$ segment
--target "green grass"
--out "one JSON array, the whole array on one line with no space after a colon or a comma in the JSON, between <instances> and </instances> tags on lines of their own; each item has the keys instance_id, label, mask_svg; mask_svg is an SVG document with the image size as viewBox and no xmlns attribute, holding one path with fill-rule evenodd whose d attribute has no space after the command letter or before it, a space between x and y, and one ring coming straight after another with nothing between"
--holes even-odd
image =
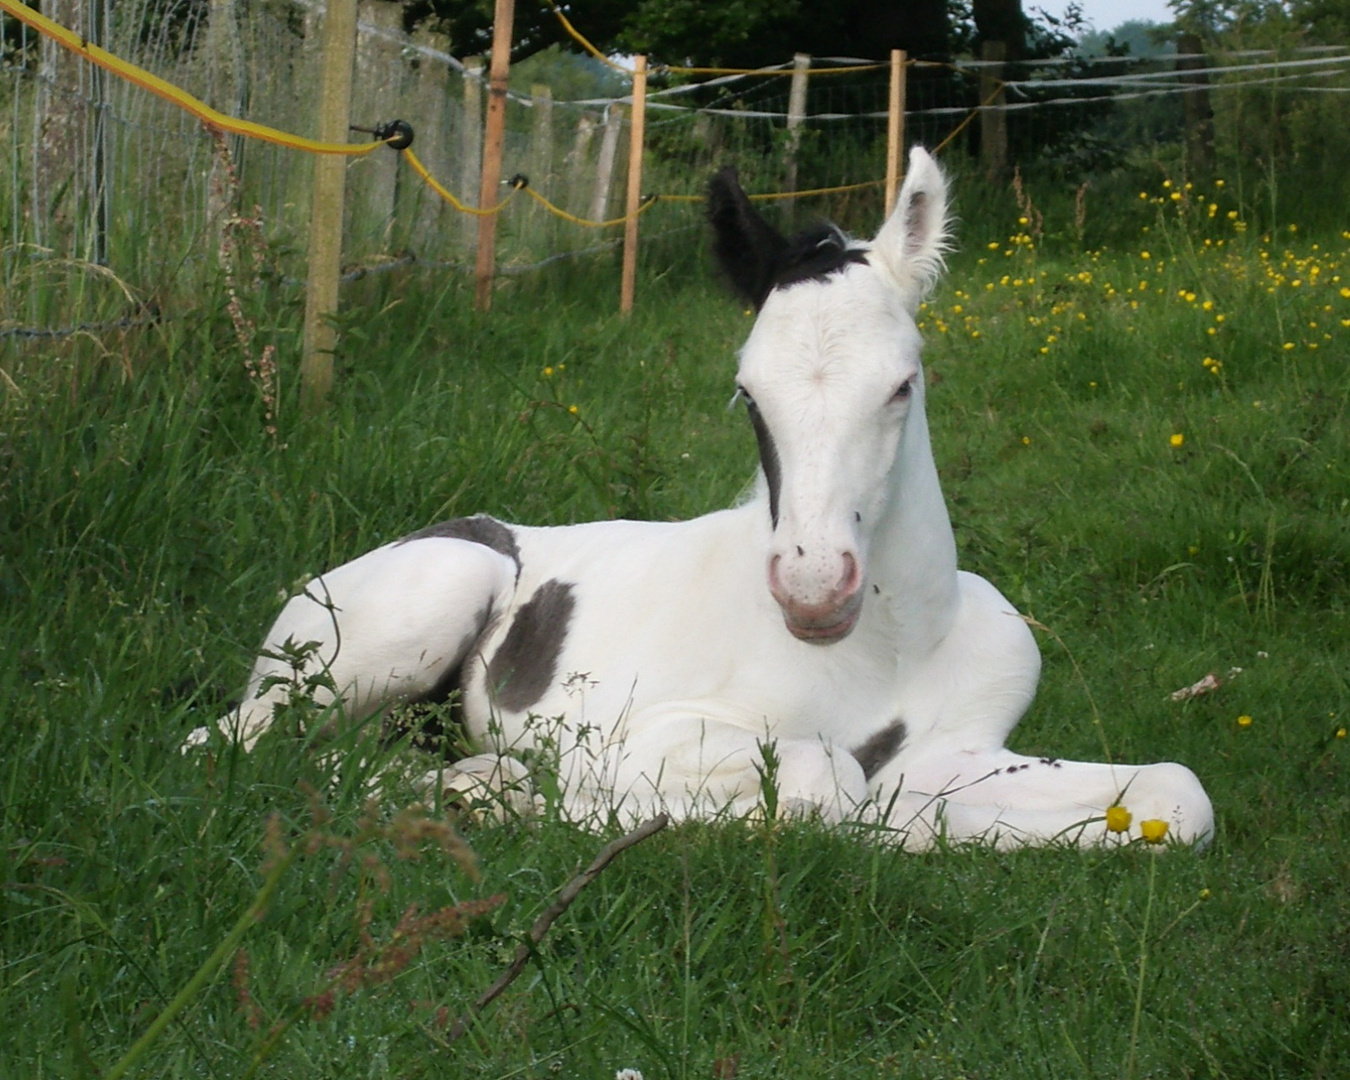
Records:
<instances>
[{"instance_id":1,"label":"green grass","mask_svg":"<svg viewBox=\"0 0 1350 1080\"><path fill-rule=\"evenodd\" d=\"M0 1076L93 1076L116 1063L238 924L285 844L302 848L242 946L139 1059L140 1075L160 1077L607 1076L624 1066L655 1076L806 1077L1340 1077L1350 1072L1350 756L1346 613L1350 592L1350 451L1346 408L1348 242L1339 235L1262 237L1165 205L1136 244L1083 255L1050 223L1044 243L1007 246L1015 218L987 236L975 225L926 313L934 440L964 559L1050 628L1041 695L1013 741L1025 753L1185 761L1203 778L1217 806L1218 837L1208 853L959 850L911 857L810 825L681 825L623 854L554 926L527 970L463 1040L446 1046L446 1025L493 980L535 918L602 843L554 819L462 827L482 877L430 843L417 860L399 857L397 809L414 796L395 778L372 810L367 783L403 752L353 732L325 758L278 735L255 756L181 757L179 742L237 692L263 629L296 579L441 517L479 510L538 524L618 515L679 518L728 504L750 477L754 438L727 408L734 351L749 321L702 273L651 274L634 318L619 319L607 263L503 286L490 318L472 313L469 285L424 275L361 281L347 293L338 388L328 415L305 422L287 382L274 438L217 290L174 305L156 327L56 343L3 345L0 364L13 383L0 404L0 1016ZM246 298L246 311L293 371L299 298L278 287ZM495 896L501 904L458 937L394 931L403 916ZM1171 690L1242 667L1216 694L1174 704ZM361 983L316 1003L338 965L356 959Z\"/></svg>"}]
</instances>

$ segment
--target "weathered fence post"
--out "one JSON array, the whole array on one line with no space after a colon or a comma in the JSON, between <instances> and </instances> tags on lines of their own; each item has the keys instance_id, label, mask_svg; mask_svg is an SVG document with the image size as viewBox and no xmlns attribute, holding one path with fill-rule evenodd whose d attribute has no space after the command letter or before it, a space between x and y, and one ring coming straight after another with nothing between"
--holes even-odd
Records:
<instances>
[{"instance_id":1,"label":"weathered fence post","mask_svg":"<svg viewBox=\"0 0 1350 1080\"><path fill-rule=\"evenodd\" d=\"M590 148L596 128L595 117L583 112L578 118L572 148L569 152L565 162L565 184L564 191L568 196L567 208L574 213L582 213L584 208L578 194L581 190L582 180L589 158Z\"/></svg>"},{"instance_id":2,"label":"weathered fence post","mask_svg":"<svg viewBox=\"0 0 1350 1080\"><path fill-rule=\"evenodd\" d=\"M415 88L416 112L421 122L415 133L420 157L435 177L448 179L450 155L447 151L448 125L445 114L448 101L448 67L440 59L420 53ZM412 183L412 197L402 200L415 205L415 234L420 246L420 256L440 249L441 224L445 221L448 208L437 195L421 182ZM448 54L450 43L448 36L420 27L412 35L413 44L430 51Z\"/></svg>"},{"instance_id":3,"label":"weathered fence post","mask_svg":"<svg viewBox=\"0 0 1350 1080\"><path fill-rule=\"evenodd\" d=\"M632 311L634 304L637 261L638 231L638 212L641 202L642 164L645 133L645 105L647 74L647 59L645 55L637 55L634 59L629 164L628 168L626 210L621 291L621 312L626 314Z\"/></svg>"},{"instance_id":4,"label":"weathered fence post","mask_svg":"<svg viewBox=\"0 0 1350 1080\"><path fill-rule=\"evenodd\" d=\"M483 137L482 75L484 61L480 56L465 60L463 79L463 111L461 133L461 188L463 202L471 206L477 206L476 193L481 182ZM475 256L480 223L474 215L465 214L463 224L463 240L470 258Z\"/></svg>"},{"instance_id":5,"label":"weathered fence post","mask_svg":"<svg viewBox=\"0 0 1350 1080\"><path fill-rule=\"evenodd\" d=\"M342 243L346 158L336 155L315 155L303 343L301 399L305 412L313 414L323 406L332 385L337 330L332 321L337 312ZM341 143L347 140L356 31L356 0L328 0L323 30L323 71L321 80L318 139Z\"/></svg>"},{"instance_id":6,"label":"weathered fence post","mask_svg":"<svg viewBox=\"0 0 1350 1080\"><path fill-rule=\"evenodd\" d=\"M988 180L996 181L1006 172L1008 157L1006 94L1003 85L1007 47L1003 41L985 41L982 46L982 59L986 63L980 70L979 89L981 112L981 159Z\"/></svg>"},{"instance_id":7,"label":"weathered fence post","mask_svg":"<svg viewBox=\"0 0 1350 1080\"><path fill-rule=\"evenodd\" d=\"M82 162L88 111L81 84L83 62L74 54L43 34L39 43L38 109L35 134L32 213L33 238L37 244L58 251L64 246L77 247L75 225L83 197L81 186L86 177ZM42 9L50 18L79 33L88 34L86 0L49 0ZM77 254L73 249L62 253Z\"/></svg>"},{"instance_id":8,"label":"weathered fence post","mask_svg":"<svg viewBox=\"0 0 1350 1080\"><path fill-rule=\"evenodd\" d=\"M514 11L514 0L495 0L489 93L479 204L484 209L497 204L501 172ZM478 241L476 257L476 283L475 306L480 311L490 311L495 267L495 239L497 214L488 214L479 218Z\"/></svg>"},{"instance_id":9,"label":"weathered fence post","mask_svg":"<svg viewBox=\"0 0 1350 1080\"><path fill-rule=\"evenodd\" d=\"M612 104L605 109L603 124L604 128L597 167L595 185L590 207L590 219L597 221L606 220L619 136L625 113L623 106Z\"/></svg>"},{"instance_id":10,"label":"weathered fence post","mask_svg":"<svg viewBox=\"0 0 1350 1080\"><path fill-rule=\"evenodd\" d=\"M1194 178L1209 176L1214 172L1213 115L1208 90L1208 77L1205 71L1206 62L1200 37L1192 33L1183 33L1178 40L1179 57L1176 62L1177 69L1197 72L1185 78L1187 89L1183 95L1186 165L1188 174Z\"/></svg>"},{"instance_id":11,"label":"weathered fence post","mask_svg":"<svg viewBox=\"0 0 1350 1080\"><path fill-rule=\"evenodd\" d=\"M355 66L361 114L356 122L368 128L396 119L404 65L399 40L402 36L402 8L398 5L378 0L359 0L357 19L374 27L377 32L358 33ZM399 155L386 151L368 155L352 165L349 222L349 238L354 241L360 254L367 254L366 247L378 252L387 251L394 221L397 197Z\"/></svg>"},{"instance_id":12,"label":"weathered fence post","mask_svg":"<svg viewBox=\"0 0 1350 1080\"><path fill-rule=\"evenodd\" d=\"M786 125L787 133L787 168L784 191L795 194L798 184L798 162L797 158L801 137L801 126L805 118L809 73L811 62L810 54L795 53L793 60L793 73L790 86ZM786 210L786 220L790 225L796 217L796 200L789 200Z\"/></svg>"},{"instance_id":13,"label":"weathered fence post","mask_svg":"<svg viewBox=\"0 0 1350 1080\"><path fill-rule=\"evenodd\" d=\"M243 61L235 0L210 0L204 54L208 103L227 116L239 117L242 100ZM239 155L242 137L223 135L214 144L207 194L209 227L216 239L216 257L224 267L228 254L228 227L237 196Z\"/></svg>"},{"instance_id":14,"label":"weathered fence post","mask_svg":"<svg viewBox=\"0 0 1350 1080\"><path fill-rule=\"evenodd\" d=\"M550 179L552 173L554 149L553 112L552 88L545 84L533 84L531 88L533 111L530 146L526 173L531 187L543 194L549 195L552 190ZM531 240L539 239L545 256L551 253L555 219L543 206L536 203L531 208Z\"/></svg>"},{"instance_id":15,"label":"weathered fence post","mask_svg":"<svg viewBox=\"0 0 1350 1080\"><path fill-rule=\"evenodd\" d=\"M892 49L890 55L890 78L888 108L887 149L887 164L884 206L885 215L889 216L894 206L903 166L904 148L904 116L906 97L906 54L904 50Z\"/></svg>"}]
</instances>

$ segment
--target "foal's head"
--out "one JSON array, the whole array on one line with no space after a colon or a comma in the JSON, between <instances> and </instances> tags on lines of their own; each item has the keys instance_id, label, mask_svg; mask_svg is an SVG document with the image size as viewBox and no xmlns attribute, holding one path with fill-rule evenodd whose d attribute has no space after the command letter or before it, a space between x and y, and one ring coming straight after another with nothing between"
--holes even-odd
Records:
<instances>
[{"instance_id":1,"label":"foal's head","mask_svg":"<svg viewBox=\"0 0 1350 1080\"><path fill-rule=\"evenodd\" d=\"M790 631L800 639L829 644L850 633L862 608L871 540L897 500L906 458L928 455L919 336L914 320L920 301L941 272L947 185L933 158L916 147L893 213L871 244L855 242L832 226L818 226L788 240L757 213L729 168L718 174L710 189L710 209L718 257L735 286L759 311L740 358L737 382L756 434L768 490L773 539L767 566L768 584Z\"/></svg>"}]
</instances>

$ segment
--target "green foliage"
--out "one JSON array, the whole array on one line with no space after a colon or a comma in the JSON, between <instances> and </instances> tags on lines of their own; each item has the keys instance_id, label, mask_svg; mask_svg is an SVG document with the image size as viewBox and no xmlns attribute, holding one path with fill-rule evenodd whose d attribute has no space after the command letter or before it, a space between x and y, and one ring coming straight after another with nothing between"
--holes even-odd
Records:
<instances>
[{"instance_id":1,"label":"green foliage","mask_svg":"<svg viewBox=\"0 0 1350 1080\"><path fill-rule=\"evenodd\" d=\"M1144 192L1090 193L1080 222L1070 196L960 192L964 250L925 312L934 442L964 561L1048 627L1042 694L1013 741L1022 752L1084 757L1185 761L1208 785L1220 830L1210 853L958 850L904 858L867 839L805 823L728 822L672 828L622 855L554 926L528 970L461 1041L447 1044L448 1026L505 966L525 931L602 842L555 820L458 823L481 877L449 843L402 844L419 830L408 750L367 727L310 746L278 730L253 754L181 755L183 737L225 710L281 597L298 579L435 520L480 510L540 524L624 514L675 519L729 504L749 477L754 438L725 406L746 315L696 272L645 275L633 318L615 315L616 274L603 262L501 285L490 317L472 313L470 284L425 273L366 278L347 289L337 394L327 415L306 422L294 406L296 295L265 283L244 302L282 366L275 437L220 289L148 326L51 342L4 341L0 385L0 837L0 1075L77 1077L113 1067L177 998L183 1006L138 1058L142 1076L606 1076L630 1066L651 1077L1342 1076L1350 1069L1347 866L1350 685L1342 632L1350 605L1350 487L1345 348L1350 328L1350 241L1339 231L1263 231L1262 210L1233 189L1201 191L1159 171ZM1168 695L1214 670L1220 690L1179 703ZM261 919L240 922L286 856ZM443 935L431 915L479 912ZM218 954L242 924L239 951Z\"/></svg>"}]
</instances>

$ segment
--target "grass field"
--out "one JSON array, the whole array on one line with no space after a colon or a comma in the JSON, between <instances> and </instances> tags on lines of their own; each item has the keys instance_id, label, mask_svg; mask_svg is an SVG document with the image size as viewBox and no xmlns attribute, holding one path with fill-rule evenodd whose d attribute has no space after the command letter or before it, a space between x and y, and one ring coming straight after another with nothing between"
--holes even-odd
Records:
<instances>
[{"instance_id":1,"label":"grass field","mask_svg":"<svg viewBox=\"0 0 1350 1080\"><path fill-rule=\"evenodd\" d=\"M1043 690L1012 744L1025 753L1186 762L1215 801L1219 832L1208 853L956 850L910 857L806 823L675 826L622 854L553 926L520 978L454 1043L451 1022L496 978L535 919L604 842L554 819L460 827L477 870L441 828L398 811L415 797L397 773L409 750L354 732L323 756L277 734L253 756L182 757L179 743L238 692L263 629L297 580L437 519L477 511L534 524L613 516L680 518L729 504L749 479L755 446L743 416L727 412L734 350L750 321L694 264L645 281L634 318L613 315L613 267L599 264L504 286L490 318L472 314L468 284L418 275L362 280L347 293L338 389L328 415L306 422L293 407L298 298L279 286L243 291L239 321L212 288L150 328L1 348L0 411L0 1076L607 1078L628 1067L652 1078L867 1077L1342 1077L1350 1075L1350 424L1350 234L1254 226L1226 192L1155 186L1128 209L1148 230L1090 252L1068 220L1041 229L1034 208L964 230L951 273L925 311L934 441L965 567L983 573L1045 626ZM284 358L274 425L265 400L264 344ZM1214 671L1221 689L1180 703L1169 695ZM381 803L368 805L368 782L388 767ZM151 1026L175 998L184 1006L162 1030Z\"/></svg>"}]
</instances>

